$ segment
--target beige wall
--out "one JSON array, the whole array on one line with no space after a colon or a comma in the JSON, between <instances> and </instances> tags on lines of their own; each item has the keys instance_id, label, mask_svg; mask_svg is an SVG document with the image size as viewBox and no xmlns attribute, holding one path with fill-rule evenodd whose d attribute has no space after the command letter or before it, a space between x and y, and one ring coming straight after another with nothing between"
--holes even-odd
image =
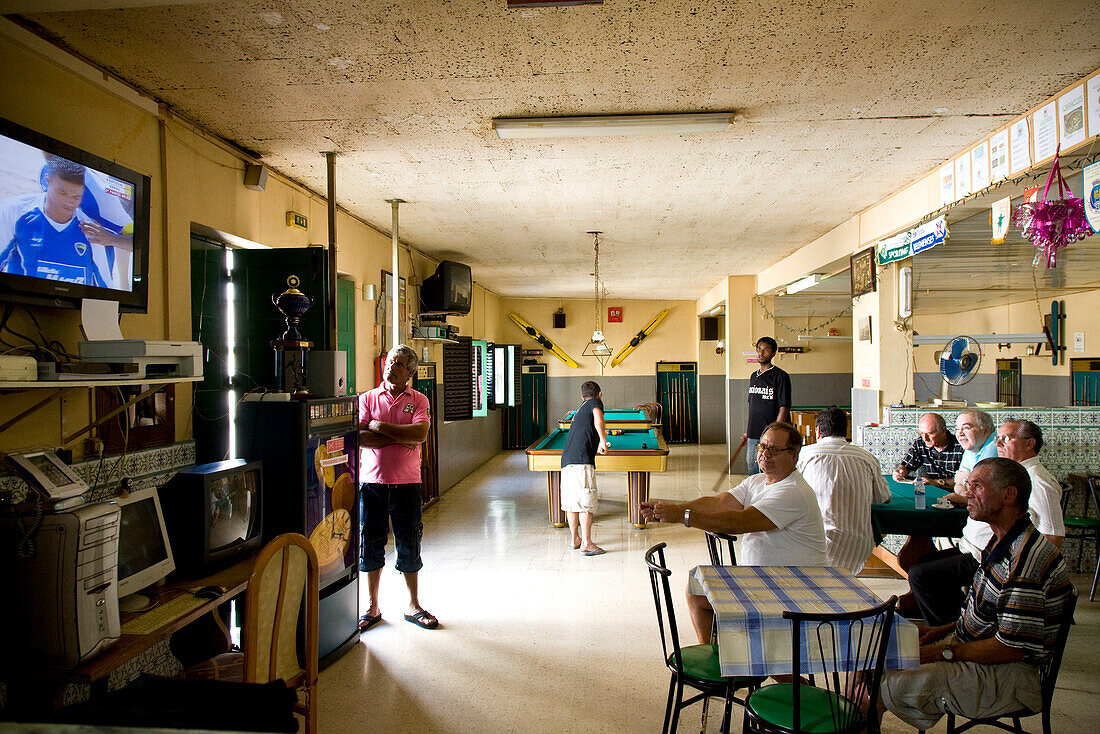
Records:
<instances>
[{"instance_id":1,"label":"beige wall","mask_svg":"<svg viewBox=\"0 0 1100 734\"><path fill-rule=\"evenodd\" d=\"M190 234L193 223L270 247L291 247L328 241L327 207L324 198L272 173L263 193L243 187L244 156L168 115L162 115L145 99L40 42L4 25L0 40L0 116L150 176L151 188L149 313L123 315L120 328L127 338L190 339ZM392 269L391 238L341 211L337 216L338 272L355 280L358 294L366 283L381 287L381 271ZM73 390L0 435L0 450L60 444L62 438L89 422L91 390ZM377 354L374 302L358 298L356 304L357 332L357 374L360 386L374 385L372 358ZM465 335L494 339L500 333L498 297L476 287L472 314L456 321ZM79 339L79 312L69 309L34 309L44 332L75 353ZM0 424L45 397L48 391L38 390L0 396ZM178 385L176 439L190 437L190 385ZM414 286L433 271L436 263L403 247L400 264L405 277L411 257L416 271ZM309 216L309 231L286 227L285 213L292 210ZM31 333L35 327L21 312L9 324L16 330ZM430 358L438 362L442 353L436 344L429 345ZM414 204L402 208L402 215L415 215ZM417 311L412 300L408 313ZM79 456L82 445L73 446Z\"/></svg>"},{"instance_id":2,"label":"beige wall","mask_svg":"<svg viewBox=\"0 0 1100 734\"><path fill-rule=\"evenodd\" d=\"M653 375L656 361L698 361L698 324L694 301L672 301L612 299L603 302L603 330L607 341L617 354L661 309L669 308L670 313L656 328L619 366L612 368L609 363L604 371L605 375ZM545 351L542 359L548 366L548 376L601 375L599 364L595 358L581 356L585 346L590 340L596 321L593 301L581 299L500 299L499 337L502 342L520 344L525 348L541 348L507 317L513 311L541 331L549 339L580 364L580 368L572 368ZM608 306L623 307L623 323L609 325L606 320ZM566 329L553 329L553 315L560 306L566 312Z\"/></svg>"},{"instance_id":3,"label":"beige wall","mask_svg":"<svg viewBox=\"0 0 1100 734\"><path fill-rule=\"evenodd\" d=\"M1038 356L1027 356L1027 343L1012 344L1009 348L1001 349L995 344L983 345L983 358L979 370L980 374L994 374L996 370L996 359L1020 358L1023 375L1064 376L1069 379L1068 359L1087 357L1100 358L1100 290L1090 292L1066 296L1063 300L1065 308L1065 361L1056 366L1052 364L1050 352L1045 346ZM1041 331L1041 317L1050 313L1051 302L1050 298L1041 300L1038 305L1033 301L951 314L927 316L914 315L914 327L919 334L970 335L978 333L1032 333ZM914 348L918 372L937 372L938 368L933 356L943 345L927 345ZM1080 353L1073 352L1074 332L1083 332L1085 336L1085 351Z\"/></svg>"}]
</instances>

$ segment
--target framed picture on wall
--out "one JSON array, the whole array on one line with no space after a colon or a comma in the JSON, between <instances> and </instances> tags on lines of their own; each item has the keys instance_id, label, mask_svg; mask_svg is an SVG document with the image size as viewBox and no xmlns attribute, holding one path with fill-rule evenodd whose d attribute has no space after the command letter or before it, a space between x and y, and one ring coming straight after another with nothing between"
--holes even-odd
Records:
<instances>
[{"instance_id":1,"label":"framed picture on wall","mask_svg":"<svg viewBox=\"0 0 1100 734\"><path fill-rule=\"evenodd\" d=\"M876 290L875 248L871 247L850 257L851 296L854 298Z\"/></svg>"}]
</instances>

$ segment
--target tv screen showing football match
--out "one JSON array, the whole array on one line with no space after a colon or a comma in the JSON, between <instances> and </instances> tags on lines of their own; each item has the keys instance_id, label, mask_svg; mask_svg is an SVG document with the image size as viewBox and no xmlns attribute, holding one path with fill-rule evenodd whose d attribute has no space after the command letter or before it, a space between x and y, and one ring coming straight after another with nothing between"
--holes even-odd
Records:
<instances>
[{"instance_id":1,"label":"tv screen showing football match","mask_svg":"<svg viewBox=\"0 0 1100 734\"><path fill-rule=\"evenodd\" d=\"M127 292L133 290L135 183L0 134L0 273L11 274Z\"/></svg>"}]
</instances>

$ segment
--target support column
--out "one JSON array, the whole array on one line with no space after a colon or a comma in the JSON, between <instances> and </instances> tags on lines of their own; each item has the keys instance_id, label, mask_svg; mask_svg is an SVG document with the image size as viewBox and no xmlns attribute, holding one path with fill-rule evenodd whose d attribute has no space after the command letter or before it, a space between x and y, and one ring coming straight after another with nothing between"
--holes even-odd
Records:
<instances>
[{"instance_id":1,"label":"support column","mask_svg":"<svg viewBox=\"0 0 1100 734\"><path fill-rule=\"evenodd\" d=\"M911 332L898 330L898 272L903 265L911 265L911 260L904 260L877 268L877 291L856 298L853 303L853 382L852 399L853 427L872 422L881 422L884 406L900 402L914 404ZM860 341L861 328L865 330L868 317L870 321L870 341Z\"/></svg>"}]
</instances>

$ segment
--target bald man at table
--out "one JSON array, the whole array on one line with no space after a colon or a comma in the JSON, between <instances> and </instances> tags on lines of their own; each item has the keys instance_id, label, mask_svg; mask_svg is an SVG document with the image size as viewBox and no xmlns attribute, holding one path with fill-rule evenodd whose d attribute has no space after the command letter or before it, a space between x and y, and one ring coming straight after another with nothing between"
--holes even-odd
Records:
<instances>
[{"instance_id":1,"label":"bald man at table","mask_svg":"<svg viewBox=\"0 0 1100 734\"><path fill-rule=\"evenodd\" d=\"M826 539L822 517L816 496L796 468L802 440L798 430L789 423L775 422L765 428L757 445L757 459L763 473L751 476L729 491L683 503L676 503L659 500L641 503L644 519L662 522L681 522L686 526L708 531L741 535L740 552L741 566L826 566ZM692 622L701 643L710 642L714 611L707 597L689 592L687 596Z\"/></svg>"}]
</instances>

